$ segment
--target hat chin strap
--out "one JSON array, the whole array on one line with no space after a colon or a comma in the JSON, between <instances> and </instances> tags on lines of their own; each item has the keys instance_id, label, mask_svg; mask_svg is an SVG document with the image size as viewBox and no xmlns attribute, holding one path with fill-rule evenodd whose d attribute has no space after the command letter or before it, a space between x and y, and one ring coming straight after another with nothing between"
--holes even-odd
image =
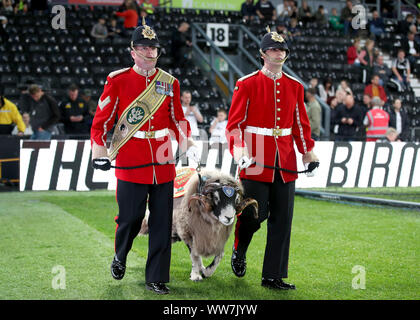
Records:
<instances>
[{"instance_id":1,"label":"hat chin strap","mask_svg":"<svg viewBox=\"0 0 420 320\"><path fill-rule=\"evenodd\" d=\"M271 57L266 54L260 49L259 51L262 57L267 60L271 63L276 64L284 64L288 57L288 55L286 55L286 57L282 59L276 59Z\"/></svg>"},{"instance_id":2,"label":"hat chin strap","mask_svg":"<svg viewBox=\"0 0 420 320\"><path fill-rule=\"evenodd\" d=\"M131 48L137 56L147 61L151 61L156 62L160 56L161 54L161 52L159 52L158 56L153 58L149 57L147 57L134 48L133 44L131 44Z\"/></svg>"}]
</instances>

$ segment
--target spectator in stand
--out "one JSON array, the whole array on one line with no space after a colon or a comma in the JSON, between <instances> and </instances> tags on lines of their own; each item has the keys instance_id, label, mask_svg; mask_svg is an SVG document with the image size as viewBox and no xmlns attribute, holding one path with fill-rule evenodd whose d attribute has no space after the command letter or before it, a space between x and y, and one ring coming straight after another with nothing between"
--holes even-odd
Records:
<instances>
[{"instance_id":1,"label":"spectator in stand","mask_svg":"<svg viewBox=\"0 0 420 320\"><path fill-rule=\"evenodd\" d=\"M278 19L279 21L283 21L285 22L289 20L288 10L289 6L289 1L287 0L283 0L283 2L281 2L277 5L276 10L277 16L278 14Z\"/></svg>"},{"instance_id":2,"label":"spectator in stand","mask_svg":"<svg viewBox=\"0 0 420 320\"><path fill-rule=\"evenodd\" d=\"M45 93L41 89L38 85L34 84L28 87L29 100L22 94L19 106L22 112L30 114L30 123L33 131L32 140L50 140L52 135L53 126L60 120L60 112L56 102L52 97Z\"/></svg>"},{"instance_id":3,"label":"spectator in stand","mask_svg":"<svg viewBox=\"0 0 420 320\"><path fill-rule=\"evenodd\" d=\"M397 54L397 58L393 60L391 68L393 75L391 81L395 83L398 87L398 92L402 92L410 88L410 76L411 72L409 60L405 56L405 52L403 49L399 49Z\"/></svg>"},{"instance_id":4,"label":"spectator in stand","mask_svg":"<svg viewBox=\"0 0 420 320\"><path fill-rule=\"evenodd\" d=\"M330 106L330 139L331 141L335 140L335 137L338 133L338 129L339 125L335 123L336 112L338 104L339 104L337 99L338 98L334 97L331 99Z\"/></svg>"},{"instance_id":5,"label":"spectator in stand","mask_svg":"<svg viewBox=\"0 0 420 320\"><path fill-rule=\"evenodd\" d=\"M83 91L81 97L83 101L87 106L89 114L92 118L91 120L93 120L94 115L95 116L97 105L92 99L92 92L90 89L86 89L84 90Z\"/></svg>"},{"instance_id":6,"label":"spectator in stand","mask_svg":"<svg viewBox=\"0 0 420 320\"><path fill-rule=\"evenodd\" d=\"M109 22L109 28L108 26L109 31L108 35L110 38L119 37L117 36L122 36L122 29L118 27L117 20L118 19L112 18L111 18Z\"/></svg>"},{"instance_id":7,"label":"spectator in stand","mask_svg":"<svg viewBox=\"0 0 420 320\"><path fill-rule=\"evenodd\" d=\"M380 142L382 143L389 142L402 141L397 137L399 136L397 131L395 128L391 127L390 126L387 130L384 138L376 140L376 142Z\"/></svg>"},{"instance_id":8,"label":"spectator in stand","mask_svg":"<svg viewBox=\"0 0 420 320\"><path fill-rule=\"evenodd\" d=\"M8 25L8 21L6 17L4 16L0 16L0 36L2 40L3 43L6 43L9 38L9 34L7 26Z\"/></svg>"},{"instance_id":9,"label":"spectator in stand","mask_svg":"<svg viewBox=\"0 0 420 320\"><path fill-rule=\"evenodd\" d=\"M309 88L314 88L315 90L315 94L318 95L319 95L319 83L318 78L314 77L310 79L309 84Z\"/></svg>"},{"instance_id":10,"label":"spectator in stand","mask_svg":"<svg viewBox=\"0 0 420 320\"><path fill-rule=\"evenodd\" d=\"M253 5L254 0L247 0L241 4L241 13L243 18L243 22L246 23L247 23L253 20L255 16L256 12L255 13L255 8L254 3Z\"/></svg>"},{"instance_id":11,"label":"spectator in stand","mask_svg":"<svg viewBox=\"0 0 420 320\"><path fill-rule=\"evenodd\" d=\"M345 97L352 94L348 93L344 90L339 87L341 86L339 86L336 91L335 97L337 100L337 104L344 104Z\"/></svg>"},{"instance_id":12,"label":"spectator in stand","mask_svg":"<svg viewBox=\"0 0 420 320\"><path fill-rule=\"evenodd\" d=\"M347 63L350 65L360 65L360 62L358 58L360 51L360 40L359 38L355 38L354 40L353 38L353 44L347 50Z\"/></svg>"},{"instance_id":13,"label":"spectator in stand","mask_svg":"<svg viewBox=\"0 0 420 320\"><path fill-rule=\"evenodd\" d=\"M308 5L306 0L304 0L302 1L302 5L298 10L298 20L300 21L305 25L314 21L314 17L313 16L311 7Z\"/></svg>"},{"instance_id":14,"label":"spectator in stand","mask_svg":"<svg viewBox=\"0 0 420 320\"><path fill-rule=\"evenodd\" d=\"M319 26L326 27L328 24L327 18L325 14L325 10L323 5L319 5L318 9L315 13L314 16L314 20L317 24Z\"/></svg>"},{"instance_id":15,"label":"spectator in stand","mask_svg":"<svg viewBox=\"0 0 420 320\"><path fill-rule=\"evenodd\" d=\"M171 41L171 53L173 57L173 66L182 68L186 66L188 62L192 44L190 36L188 31L190 26L187 22L184 21L179 24L179 27L172 32Z\"/></svg>"},{"instance_id":16,"label":"spectator in stand","mask_svg":"<svg viewBox=\"0 0 420 320\"><path fill-rule=\"evenodd\" d=\"M259 0L256 5L255 7L256 13L260 20L264 23L266 23L271 21L275 21L277 16L275 8L271 2L267 0Z\"/></svg>"},{"instance_id":17,"label":"spectator in stand","mask_svg":"<svg viewBox=\"0 0 420 320\"><path fill-rule=\"evenodd\" d=\"M367 83L371 77L373 71L373 67L375 59L375 51L374 47L375 43L372 39L367 39L365 45L360 52L358 58L360 62L360 64L362 68L362 81L363 83Z\"/></svg>"},{"instance_id":18,"label":"spectator in stand","mask_svg":"<svg viewBox=\"0 0 420 320\"><path fill-rule=\"evenodd\" d=\"M383 104L382 103L381 108L385 102L386 103L388 99L385 91L384 87L379 84L380 79L378 75L374 74L371 79L371 84L367 85L364 90L364 94L368 95L372 98L376 97L380 98Z\"/></svg>"},{"instance_id":19,"label":"spectator in stand","mask_svg":"<svg viewBox=\"0 0 420 320\"><path fill-rule=\"evenodd\" d=\"M380 78L379 83L381 86L385 87L386 85L389 81L392 75L392 72L390 68L384 63L384 59L383 55L378 55L374 64L373 70L373 74L377 74Z\"/></svg>"},{"instance_id":20,"label":"spectator in stand","mask_svg":"<svg viewBox=\"0 0 420 320\"><path fill-rule=\"evenodd\" d=\"M117 10L118 12L122 12L128 10L128 6L133 5L134 5L136 11L139 16L140 14L141 9L137 2L137 0L124 0L122 4L121 4Z\"/></svg>"},{"instance_id":21,"label":"spectator in stand","mask_svg":"<svg viewBox=\"0 0 420 320\"><path fill-rule=\"evenodd\" d=\"M290 25L288 30L289 32L289 36L292 40L296 37L298 37L302 35L301 31L298 25L298 21L297 18L291 18L290 21Z\"/></svg>"},{"instance_id":22,"label":"spectator in stand","mask_svg":"<svg viewBox=\"0 0 420 320\"><path fill-rule=\"evenodd\" d=\"M196 105L191 105L192 96L190 91L186 90L184 90L181 95L181 102L184 113L185 119L189 122L193 139L196 140L200 139L200 131L198 127L198 123L202 123L204 119Z\"/></svg>"},{"instance_id":23,"label":"spectator in stand","mask_svg":"<svg viewBox=\"0 0 420 320\"><path fill-rule=\"evenodd\" d=\"M137 27L138 23L138 18L139 16L135 6L132 1L130 2L126 2L126 10L120 12L120 11L115 12L113 13L119 17L123 17L124 19L124 28L127 30L133 30Z\"/></svg>"},{"instance_id":24,"label":"spectator in stand","mask_svg":"<svg viewBox=\"0 0 420 320\"><path fill-rule=\"evenodd\" d=\"M323 83L318 86L319 94L320 98L325 102L330 105L331 100L335 97L335 90L332 79L330 78L326 78Z\"/></svg>"},{"instance_id":25,"label":"spectator in stand","mask_svg":"<svg viewBox=\"0 0 420 320\"><path fill-rule=\"evenodd\" d=\"M3 0L2 3L2 7L0 11L3 12L12 12L14 11L13 6L13 1L11 0Z\"/></svg>"},{"instance_id":26,"label":"spectator in stand","mask_svg":"<svg viewBox=\"0 0 420 320\"><path fill-rule=\"evenodd\" d=\"M88 106L83 100L79 98L79 88L73 84L69 86L67 93L68 93L68 97L61 102L60 105L61 112L66 134L87 134L90 132L90 128L87 122L89 115L89 111Z\"/></svg>"},{"instance_id":27,"label":"spectator in stand","mask_svg":"<svg viewBox=\"0 0 420 320\"><path fill-rule=\"evenodd\" d=\"M339 21L341 21L340 16L338 16L337 10L336 8L332 8L330 17L328 21L332 29L340 31L343 31L344 29L344 25Z\"/></svg>"},{"instance_id":28,"label":"spectator in stand","mask_svg":"<svg viewBox=\"0 0 420 320\"><path fill-rule=\"evenodd\" d=\"M401 44L401 48L407 53L407 57L410 63L410 65L415 66L420 56L420 46L415 40L415 33L411 32L407 33L407 38L404 39Z\"/></svg>"},{"instance_id":29,"label":"spectator in stand","mask_svg":"<svg viewBox=\"0 0 420 320\"><path fill-rule=\"evenodd\" d=\"M376 10L375 9L372 13L372 20L369 21L369 29L370 33L377 37L384 33L384 24L383 20L379 15L378 11Z\"/></svg>"},{"instance_id":30,"label":"spectator in stand","mask_svg":"<svg viewBox=\"0 0 420 320\"><path fill-rule=\"evenodd\" d=\"M338 90L340 90L340 89L344 91L345 91L346 94L351 95L353 96L353 92L349 85L348 81L343 79L342 81L341 79L339 86L338 85Z\"/></svg>"},{"instance_id":31,"label":"spectator in stand","mask_svg":"<svg viewBox=\"0 0 420 320\"><path fill-rule=\"evenodd\" d=\"M290 37L290 35L284 22L283 21L279 21L276 26L276 32L281 36L287 41L291 40Z\"/></svg>"},{"instance_id":32,"label":"spectator in stand","mask_svg":"<svg viewBox=\"0 0 420 320\"><path fill-rule=\"evenodd\" d=\"M15 14L20 13L24 13L28 12L28 2L25 0L17 0L15 1L14 10Z\"/></svg>"},{"instance_id":33,"label":"spectator in stand","mask_svg":"<svg viewBox=\"0 0 420 320\"><path fill-rule=\"evenodd\" d=\"M414 25L411 25L409 30L414 34L414 40L419 46L420 44L420 34L418 30L417 31L417 26L413 24Z\"/></svg>"},{"instance_id":34,"label":"spectator in stand","mask_svg":"<svg viewBox=\"0 0 420 320\"><path fill-rule=\"evenodd\" d=\"M26 127L22 119L22 117L17 108L15 104L6 98L5 97L3 92L3 88L0 84L0 134L11 134L16 124L19 131L18 135L22 137L25 131Z\"/></svg>"},{"instance_id":35,"label":"spectator in stand","mask_svg":"<svg viewBox=\"0 0 420 320\"><path fill-rule=\"evenodd\" d=\"M381 0L381 9L382 11L381 16L384 18L395 18L394 15L394 11L395 7L394 0Z\"/></svg>"},{"instance_id":36,"label":"spectator in stand","mask_svg":"<svg viewBox=\"0 0 420 320\"><path fill-rule=\"evenodd\" d=\"M392 108L388 111L390 117L389 124L389 126L395 128L397 133L401 139L401 140L406 141L410 141L409 137L410 133L409 131L410 127L408 116L404 109L402 107L402 103L401 99L395 99L393 103Z\"/></svg>"},{"instance_id":37,"label":"spectator in stand","mask_svg":"<svg viewBox=\"0 0 420 320\"><path fill-rule=\"evenodd\" d=\"M354 97L351 95L346 95L344 103L337 106L335 114L335 119L334 123L338 125L338 133L336 137L336 141L353 141L357 139L359 128L362 124L363 116L360 109L355 105Z\"/></svg>"},{"instance_id":38,"label":"spectator in stand","mask_svg":"<svg viewBox=\"0 0 420 320\"><path fill-rule=\"evenodd\" d=\"M384 138L389 125L389 114L382 109L383 101L378 97L373 97L371 101L372 107L366 114L364 118L363 123L367 128L366 133L366 141L375 141Z\"/></svg>"},{"instance_id":39,"label":"spectator in stand","mask_svg":"<svg viewBox=\"0 0 420 320\"><path fill-rule=\"evenodd\" d=\"M98 23L94 24L90 33L92 37L99 39L103 39L107 38L108 34L108 32L106 24L106 20L103 16L98 19Z\"/></svg>"},{"instance_id":40,"label":"spectator in stand","mask_svg":"<svg viewBox=\"0 0 420 320\"><path fill-rule=\"evenodd\" d=\"M415 17L411 14L408 14L405 18L404 20L400 20L398 23L398 33L407 34L410 30L410 26L415 23L414 18Z\"/></svg>"},{"instance_id":41,"label":"spectator in stand","mask_svg":"<svg viewBox=\"0 0 420 320\"><path fill-rule=\"evenodd\" d=\"M30 123L30 117L28 113L24 113L23 115L22 113L22 119L26 127L24 133L23 131L23 136L27 136L29 137L33 135L33 131L31 126ZM19 129L19 125L16 125L12 131L12 135L21 135L21 131Z\"/></svg>"},{"instance_id":42,"label":"spectator in stand","mask_svg":"<svg viewBox=\"0 0 420 320\"><path fill-rule=\"evenodd\" d=\"M154 6L153 5L150 1L151 0L143 0L143 3L141 5L141 9L143 9L147 14L148 15L153 15L155 10Z\"/></svg>"},{"instance_id":43,"label":"spectator in stand","mask_svg":"<svg viewBox=\"0 0 420 320\"><path fill-rule=\"evenodd\" d=\"M217 116L212 122L210 126L209 131L211 135L209 142L210 144L211 145L215 143L227 144L227 141L225 133L226 129L227 121L227 111L222 108L217 110Z\"/></svg>"},{"instance_id":44,"label":"spectator in stand","mask_svg":"<svg viewBox=\"0 0 420 320\"><path fill-rule=\"evenodd\" d=\"M144 20L145 24L150 26L152 25L152 21L151 16L150 17L146 11L147 10L141 9L140 12L140 17L138 21L138 26L141 26L143 23Z\"/></svg>"},{"instance_id":45,"label":"spectator in stand","mask_svg":"<svg viewBox=\"0 0 420 320\"><path fill-rule=\"evenodd\" d=\"M352 20L356 15L357 14L352 12L353 6L353 5L351 0L346 0L346 5L341 11L340 21L342 21L344 26L343 30L345 35L353 35L357 32L352 27Z\"/></svg>"},{"instance_id":46,"label":"spectator in stand","mask_svg":"<svg viewBox=\"0 0 420 320\"><path fill-rule=\"evenodd\" d=\"M306 90L306 97L307 103L306 105L307 113L309 120L311 128L311 135L312 139L317 140L319 140L320 136L322 113L321 107L315 97L316 93L316 92L315 88L310 88Z\"/></svg>"},{"instance_id":47,"label":"spectator in stand","mask_svg":"<svg viewBox=\"0 0 420 320\"><path fill-rule=\"evenodd\" d=\"M368 110L370 110L372 106L371 103L372 98L371 97L369 94L364 94L362 99L362 103L360 107L362 111L362 114L366 114Z\"/></svg>"}]
</instances>

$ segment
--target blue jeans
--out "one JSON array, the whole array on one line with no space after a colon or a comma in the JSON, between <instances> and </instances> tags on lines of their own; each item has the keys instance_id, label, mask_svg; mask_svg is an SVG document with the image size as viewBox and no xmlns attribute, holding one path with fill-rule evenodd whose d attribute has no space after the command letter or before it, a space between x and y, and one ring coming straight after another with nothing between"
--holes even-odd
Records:
<instances>
[{"instance_id":1,"label":"blue jeans","mask_svg":"<svg viewBox=\"0 0 420 320\"><path fill-rule=\"evenodd\" d=\"M51 140L52 133L48 131L44 130L45 131L35 131L30 138L32 140Z\"/></svg>"}]
</instances>

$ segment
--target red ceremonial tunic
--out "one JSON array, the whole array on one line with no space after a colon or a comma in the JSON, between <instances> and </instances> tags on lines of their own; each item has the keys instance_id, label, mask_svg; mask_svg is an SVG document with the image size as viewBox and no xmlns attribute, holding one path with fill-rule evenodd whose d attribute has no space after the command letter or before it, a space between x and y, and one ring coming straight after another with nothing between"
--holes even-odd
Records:
<instances>
[{"instance_id":1,"label":"red ceremonial tunic","mask_svg":"<svg viewBox=\"0 0 420 320\"><path fill-rule=\"evenodd\" d=\"M129 104L135 99L146 89L146 83L152 82L158 71L148 78L139 74L132 68L127 68L110 73L99 101L91 129L91 142L105 147L108 133L112 128L116 120L116 116L120 117ZM116 158L116 166L129 167L158 162L163 163L173 160L173 153L169 134L164 137L143 139L132 137L120 148ZM173 84L173 99L168 95L154 115L138 130L143 131L155 131L167 128L171 134L175 136L179 143L191 134L189 123L184 117L180 99L180 84L176 78ZM176 178L175 164L150 166L143 168L126 170L116 169L115 174L118 179L130 182L145 184L159 184L168 182Z\"/></svg>"},{"instance_id":2,"label":"red ceremonial tunic","mask_svg":"<svg viewBox=\"0 0 420 320\"><path fill-rule=\"evenodd\" d=\"M311 137L311 129L304 102L304 88L298 80L283 72L282 77L276 80L270 78L261 71L257 71L238 80L233 94L231 107L229 113L226 134L231 154L233 154L233 147L242 147L247 146L250 155L258 163L270 166L277 166L291 170L297 170L296 157L293 140L296 144L299 152L303 154L312 150L314 146L314 141ZM254 164L240 172L241 179L247 179L266 182L273 182L275 173L273 169L259 167ZM284 136L270 136L251 133L244 130L248 126L271 129L284 129L291 128L291 134ZM297 180L297 174L280 171L283 181L288 182ZM278 153L278 164L274 162Z\"/></svg>"}]
</instances>

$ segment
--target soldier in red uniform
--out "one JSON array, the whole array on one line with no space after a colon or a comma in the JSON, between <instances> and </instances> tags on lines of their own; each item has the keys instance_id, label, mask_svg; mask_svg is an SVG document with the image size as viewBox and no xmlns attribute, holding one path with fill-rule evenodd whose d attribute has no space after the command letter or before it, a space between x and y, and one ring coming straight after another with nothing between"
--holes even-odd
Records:
<instances>
[{"instance_id":1,"label":"soldier in red uniform","mask_svg":"<svg viewBox=\"0 0 420 320\"><path fill-rule=\"evenodd\" d=\"M169 273L171 250L171 236L173 200L173 181L176 175L171 144L170 133L177 138L181 151L187 150L187 157L198 162L198 150L191 137L190 127L184 116L180 100L180 86L178 80L162 70L155 67L158 56L159 41L154 30L143 23L143 26L137 27L132 35L131 48L131 55L135 63L134 67L118 70L108 75L103 92L98 102L97 110L92 124L91 135L93 167L97 169L110 170L111 162L116 157L116 167L132 167L150 164L155 164L131 170L116 169L117 185L116 195L119 208L119 213L115 220L117 224L115 239L115 255L111 265L111 275L118 280L122 279L125 273L127 255L140 229L148 200L149 218L149 248L145 271L146 288L160 294L165 294L170 292L165 283L169 282ZM113 127L117 115L119 120L115 129L109 153L106 146L107 134Z\"/></svg>"},{"instance_id":2,"label":"soldier in red uniform","mask_svg":"<svg viewBox=\"0 0 420 320\"><path fill-rule=\"evenodd\" d=\"M235 230L235 239L231 263L234 274L239 277L244 276L246 271L246 252L253 235L260 227L261 222L267 219L267 240L262 275L262 285L270 288L281 289L295 289L295 285L286 283L282 279L288 277L288 264L291 228L293 212L296 174L278 170L284 168L293 171L297 170L294 142L302 155L305 166L312 162L318 161L312 150L314 146L309 122L304 105L304 88L299 81L282 71L282 65L290 53L287 44L279 34L268 31L261 40L260 53L264 63L263 68L238 80L234 92L226 130L226 134L230 150L241 171L240 176L245 192L245 196L257 199L259 207L259 217L258 221L253 218L251 213L246 210L239 216Z\"/></svg>"}]
</instances>

